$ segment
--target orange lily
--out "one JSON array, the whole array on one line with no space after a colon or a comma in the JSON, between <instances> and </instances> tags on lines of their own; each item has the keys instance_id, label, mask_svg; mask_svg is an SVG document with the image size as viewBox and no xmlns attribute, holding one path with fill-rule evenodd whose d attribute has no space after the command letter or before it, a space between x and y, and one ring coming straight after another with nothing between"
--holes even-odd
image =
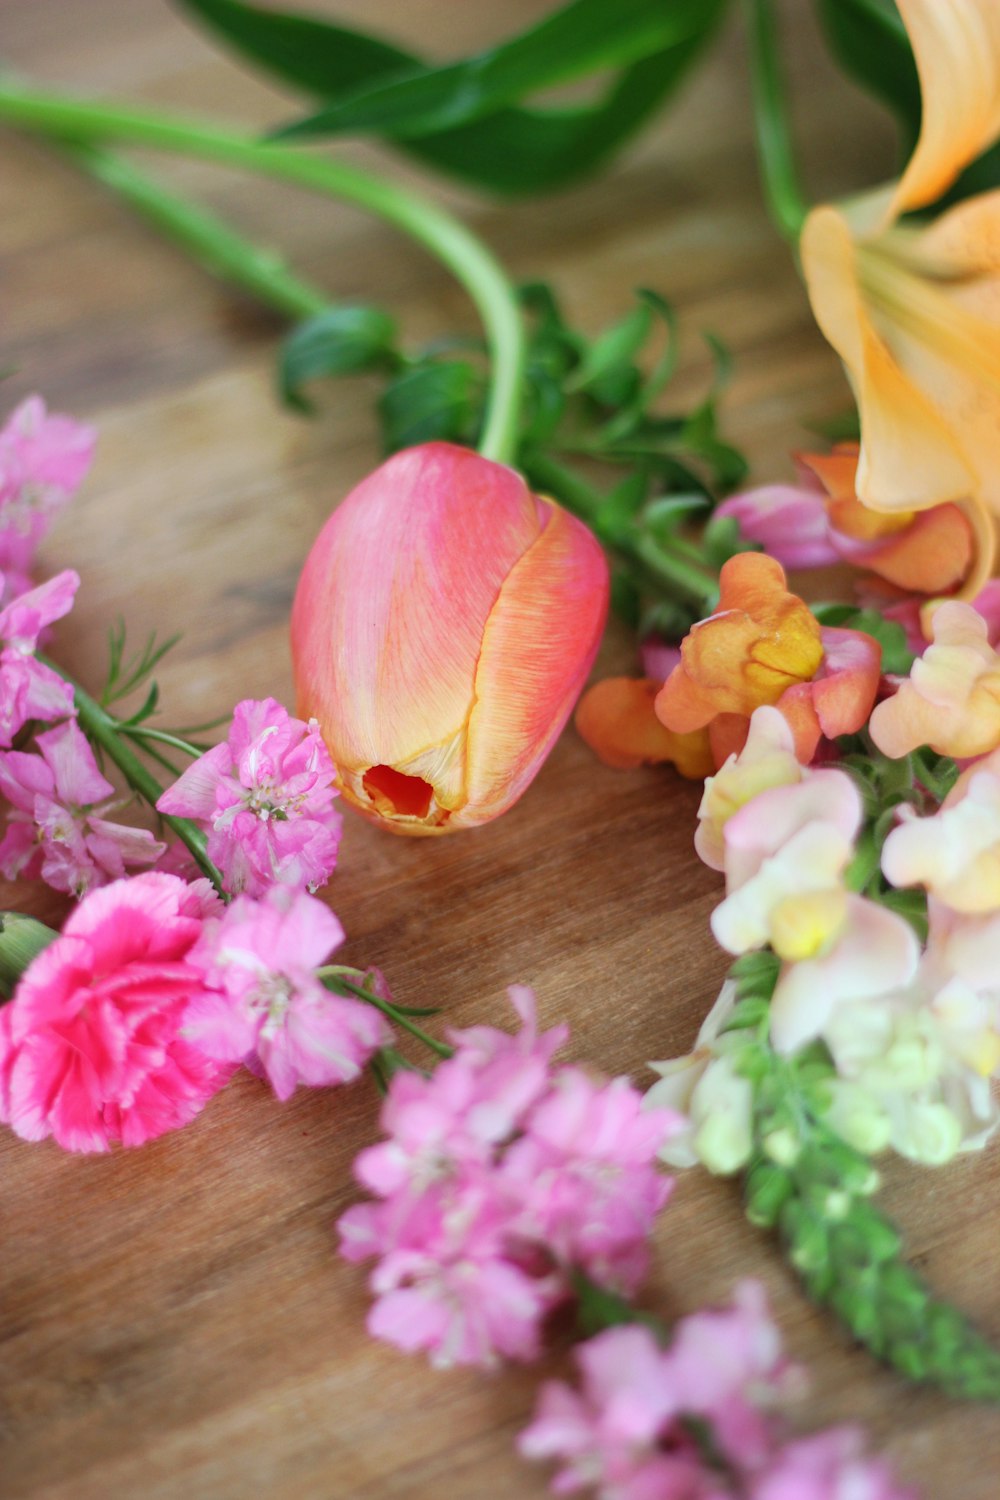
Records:
<instances>
[{"instance_id":1,"label":"orange lily","mask_svg":"<svg viewBox=\"0 0 1000 1500\"><path fill-rule=\"evenodd\" d=\"M1000 133L1000 7L995 0L897 0L911 42L921 83L923 114L919 140L909 164L897 182L837 206L824 205L809 213L799 245L808 291L819 326L843 360L858 403L862 434L856 491L864 504L878 511L914 511L958 499L1000 513L1000 191L969 198L924 228L900 221L903 215L933 203ZM985 517L975 523L993 558L996 543Z\"/></svg>"}]
</instances>

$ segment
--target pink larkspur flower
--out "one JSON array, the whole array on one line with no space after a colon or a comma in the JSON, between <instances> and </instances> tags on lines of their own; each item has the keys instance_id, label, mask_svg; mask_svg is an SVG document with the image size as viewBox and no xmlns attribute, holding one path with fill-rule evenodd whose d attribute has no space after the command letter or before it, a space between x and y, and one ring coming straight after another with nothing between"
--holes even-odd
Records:
<instances>
[{"instance_id":1,"label":"pink larkspur flower","mask_svg":"<svg viewBox=\"0 0 1000 1500\"><path fill-rule=\"evenodd\" d=\"M26 1140L53 1137L64 1148L77 1151L106 1151L113 1142L136 1146L193 1119L232 1072L209 1059L182 1037L180 1030L185 1008L202 987L202 977L187 959L200 934L205 906L204 892L168 875L149 871L91 892L69 916L61 934L30 963L4 1013L6 1020L0 1041L0 1107L4 1119Z\"/></svg>"},{"instance_id":2,"label":"pink larkspur flower","mask_svg":"<svg viewBox=\"0 0 1000 1500\"><path fill-rule=\"evenodd\" d=\"M15 409L0 432L0 572L5 576L0 598L11 599L33 587L30 577L35 551L50 529L53 519L79 488L92 461L96 435L94 430L68 417L47 412L43 399L32 395Z\"/></svg>"},{"instance_id":3,"label":"pink larkspur flower","mask_svg":"<svg viewBox=\"0 0 1000 1500\"><path fill-rule=\"evenodd\" d=\"M625 1078L593 1080L578 1068L562 1068L555 1076L550 1090L531 1113L523 1137L509 1149L505 1169L520 1185L524 1195L521 1234L545 1246L564 1265L575 1266L618 1290L634 1292L648 1270L648 1242L656 1215L666 1205L674 1183L656 1168L657 1155L669 1137L683 1129L682 1117L669 1110L644 1108L642 1097Z\"/></svg>"},{"instance_id":4,"label":"pink larkspur flower","mask_svg":"<svg viewBox=\"0 0 1000 1500\"><path fill-rule=\"evenodd\" d=\"M335 865L342 821L335 807L334 767L315 723L295 719L275 699L245 700L236 706L228 739L196 760L157 802L159 812L194 819L206 829L208 854L220 869L228 892L259 896L274 884L314 889L326 883Z\"/></svg>"},{"instance_id":5,"label":"pink larkspur flower","mask_svg":"<svg viewBox=\"0 0 1000 1500\"><path fill-rule=\"evenodd\" d=\"M0 611L0 748L10 747L14 737L29 719L51 722L73 712L73 699L71 687L53 671L36 660L33 654L44 628L70 611L80 579L73 570L65 570L35 589L18 597Z\"/></svg>"},{"instance_id":6,"label":"pink larkspur flower","mask_svg":"<svg viewBox=\"0 0 1000 1500\"><path fill-rule=\"evenodd\" d=\"M39 876L56 890L79 896L94 888L125 876L127 866L152 865L165 848L148 830L132 828L104 818L116 790L99 772L89 744L73 719L35 738L39 754L11 751L0 753L0 790L10 805L5 836L0 843L0 874L9 879Z\"/></svg>"},{"instance_id":7,"label":"pink larkspur flower","mask_svg":"<svg viewBox=\"0 0 1000 1500\"><path fill-rule=\"evenodd\" d=\"M205 989L193 998L184 1017L183 1035L219 1062L257 1063L279 1099L288 1099L300 1082L312 1086L334 1085L355 1078L375 1051L390 1040L391 1032L379 1012L361 1001L332 994L316 976L316 969L344 939L340 922L322 902L306 894L275 886L259 901L239 896L219 919L209 922L188 961L203 974Z\"/></svg>"},{"instance_id":8,"label":"pink larkspur flower","mask_svg":"<svg viewBox=\"0 0 1000 1500\"><path fill-rule=\"evenodd\" d=\"M603 1283L631 1288L644 1267L652 1218L671 1191L655 1168L656 1153L676 1117L670 1112L642 1112L640 1096L623 1080L592 1080L575 1068L552 1068L552 1052L566 1038L564 1027L538 1034L532 992L517 986L510 995L525 1025L516 1037L484 1025L451 1034L457 1050L428 1077L403 1071L393 1077L381 1116L388 1139L358 1154L354 1174L380 1201L353 1206L341 1219L342 1253L352 1261L380 1257L369 1282L378 1299L368 1321L371 1332L405 1349L426 1348L433 1362L490 1365L502 1356L530 1360L538 1351L541 1322L552 1307L570 1295L572 1269L582 1268Z\"/></svg>"},{"instance_id":9,"label":"pink larkspur flower","mask_svg":"<svg viewBox=\"0 0 1000 1500\"><path fill-rule=\"evenodd\" d=\"M854 1427L837 1427L787 1444L772 1457L766 1472L758 1476L749 1494L751 1500L916 1500L915 1491L900 1485L884 1460L864 1455L862 1434Z\"/></svg>"},{"instance_id":10,"label":"pink larkspur flower","mask_svg":"<svg viewBox=\"0 0 1000 1500\"><path fill-rule=\"evenodd\" d=\"M865 1457L855 1428L837 1428L787 1442L780 1408L802 1390L803 1372L786 1361L760 1285L742 1282L730 1308L702 1311L679 1321L669 1347L661 1348L650 1328L635 1326L609 1328L576 1348L575 1359L581 1375L579 1391L560 1381L544 1384L533 1421L521 1434L517 1446L524 1457L561 1463L551 1489L559 1495L590 1491L600 1500L842 1500L914 1500L881 1461Z\"/></svg>"}]
</instances>

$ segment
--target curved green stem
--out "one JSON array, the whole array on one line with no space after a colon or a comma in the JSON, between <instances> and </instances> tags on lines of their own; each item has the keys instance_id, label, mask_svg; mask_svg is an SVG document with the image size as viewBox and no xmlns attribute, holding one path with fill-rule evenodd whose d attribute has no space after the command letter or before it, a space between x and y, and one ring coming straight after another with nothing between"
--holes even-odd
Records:
<instances>
[{"instance_id":1,"label":"curved green stem","mask_svg":"<svg viewBox=\"0 0 1000 1500\"><path fill-rule=\"evenodd\" d=\"M745 0L757 149L762 181L771 217L779 231L793 244L797 243L807 209L799 183L790 134L785 87L781 69L772 0Z\"/></svg>"},{"instance_id":2,"label":"curved green stem","mask_svg":"<svg viewBox=\"0 0 1000 1500\"><path fill-rule=\"evenodd\" d=\"M360 205L415 239L450 270L466 289L482 318L491 359L491 385L479 449L484 456L504 463L515 459L526 344L523 321L515 290L499 263L478 239L449 213L420 197L347 164L280 145L254 141L207 124L174 119L152 112L66 99L6 78L0 81L0 119L71 142L98 143L111 140L204 158L275 178Z\"/></svg>"},{"instance_id":3,"label":"curved green stem","mask_svg":"<svg viewBox=\"0 0 1000 1500\"><path fill-rule=\"evenodd\" d=\"M102 749L121 772L129 786L154 809L165 790L123 738L117 721L59 667L54 667L73 688L79 725L88 738ZM187 847L203 872L227 900L221 873L208 855L205 836L197 826L188 819L160 814L164 822Z\"/></svg>"},{"instance_id":4,"label":"curved green stem","mask_svg":"<svg viewBox=\"0 0 1000 1500\"><path fill-rule=\"evenodd\" d=\"M264 250L243 238L216 216L165 188L161 183L116 154L91 144L70 142L65 145L66 154L92 176L117 194L139 213L189 251L205 268L247 290L280 312L296 320L316 315L331 304L328 295L292 273L277 254Z\"/></svg>"},{"instance_id":5,"label":"curved green stem","mask_svg":"<svg viewBox=\"0 0 1000 1500\"><path fill-rule=\"evenodd\" d=\"M356 997L371 1005L434 1052L440 1059L449 1059L455 1051L450 1045L439 1041L410 1020L404 1012L363 986L356 984L344 976L343 970L334 965L316 972L329 989L337 993Z\"/></svg>"}]
</instances>

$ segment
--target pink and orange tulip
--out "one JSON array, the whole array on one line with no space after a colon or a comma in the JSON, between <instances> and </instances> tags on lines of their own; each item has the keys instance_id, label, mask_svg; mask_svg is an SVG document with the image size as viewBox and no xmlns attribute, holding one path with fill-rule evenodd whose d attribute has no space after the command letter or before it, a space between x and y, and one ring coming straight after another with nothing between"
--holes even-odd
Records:
<instances>
[{"instance_id":1,"label":"pink and orange tulip","mask_svg":"<svg viewBox=\"0 0 1000 1500\"><path fill-rule=\"evenodd\" d=\"M345 800L393 832L435 834L486 823L510 807L531 782L567 720L596 655L608 604L608 570L602 550L588 529L550 500L533 495L515 471L457 446L433 442L395 455L354 489L331 516L307 557L291 613L293 661L299 713L319 720Z\"/></svg>"},{"instance_id":2,"label":"pink and orange tulip","mask_svg":"<svg viewBox=\"0 0 1000 1500\"><path fill-rule=\"evenodd\" d=\"M805 220L800 246L803 269L816 320L844 363L858 403L862 435L856 492L866 506L888 512L921 510L962 499L1000 514L1000 192L968 198L925 227L902 221L904 215L932 204L1000 133L1000 9L995 0L897 0L911 42L921 83L923 123L914 153L900 180L845 203L818 207Z\"/></svg>"}]
</instances>

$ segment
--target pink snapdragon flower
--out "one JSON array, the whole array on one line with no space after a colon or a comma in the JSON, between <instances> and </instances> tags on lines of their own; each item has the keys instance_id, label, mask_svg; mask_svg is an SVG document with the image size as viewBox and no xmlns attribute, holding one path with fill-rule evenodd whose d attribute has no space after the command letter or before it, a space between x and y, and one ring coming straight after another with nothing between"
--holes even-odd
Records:
<instances>
[{"instance_id":1,"label":"pink snapdragon flower","mask_svg":"<svg viewBox=\"0 0 1000 1500\"><path fill-rule=\"evenodd\" d=\"M70 720L36 737L37 754L13 751L0 752L0 791L10 805L5 836L0 843L0 874L9 879L41 877L54 889L81 897L95 887L125 876L127 866L153 865L165 847L147 830L125 826L105 819L116 790L100 773L87 740L74 720Z\"/></svg>"},{"instance_id":2,"label":"pink snapdragon flower","mask_svg":"<svg viewBox=\"0 0 1000 1500\"><path fill-rule=\"evenodd\" d=\"M74 571L67 569L30 592L21 595L0 611L0 749L10 747L14 737L29 719L49 722L73 713L73 696L71 687L53 671L36 660L34 654L40 635L46 626L70 612L80 580Z\"/></svg>"},{"instance_id":3,"label":"pink snapdragon flower","mask_svg":"<svg viewBox=\"0 0 1000 1500\"><path fill-rule=\"evenodd\" d=\"M335 866L342 821L335 808L334 768L315 722L295 719L273 698L244 701L236 706L228 739L193 762L157 802L159 812L195 819L207 832L208 855L221 870L228 892L260 896L273 884L314 889L326 883Z\"/></svg>"},{"instance_id":4,"label":"pink snapdragon flower","mask_svg":"<svg viewBox=\"0 0 1000 1500\"><path fill-rule=\"evenodd\" d=\"M228 1063L247 1062L263 1071L279 1100L290 1097L299 1082L318 1087L354 1079L375 1051L391 1039L391 1031L379 1011L361 1001L332 994L316 976L316 969L343 940L343 929L334 914L319 900L286 887L273 887L260 901L239 896L218 919L210 920L188 960L203 976L205 988L191 1000L184 1019L183 1035L211 1058Z\"/></svg>"},{"instance_id":5,"label":"pink snapdragon flower","mask_svg":"<svg viewBox=\"0 0 1000 1500\"><path fill-rule=\"evenodd\" d=\"M379 1256L370 1284L378 1299L369 1317L369 1331L405 1349L426 1349L433 1363L491 1365L501 1357L532 1359L538 1352L541 1323L551 1308L571 1295L571 1272L581 1268L603 1284L630 1291L646 1266L646 1240L672 1185L655 1170L656 1153L681 1120L666 1109L641 1112L641 1097L623 1080L595 1080L572 1068L552 1068L552 1053L566 1036L564 1027L538 1035L531 992L519 987L510 995L525 1025L514 1038L489 1026L453 1033L456 1052L429 1077L402 1071L393 1078L381 1115L389 1140L359 1153L354 1174L380 1201L353 1206L340 1220L343 1254L354 1261Z\"/></svg>"},{"instance_id":6,"label":"pink snapdragon flower","mask_svg":"<svg viewBox=\"0 0 1000 1500\"><path fill-rule=\"evenodd\" d=\"M91 892L69 916L61 934L30 963L3 1015L0 1042L0 1116L25 1140L39 1140L51 1135L64 1148L77 1151L107 1151L112 1141L133 1147L191 1121L231 1074L184 1039L180 1028L187 1005L203 988L201 973L188 962L211 897L171 875L147 872Z\"/></svg>"},{"instance_id":7,"label":"pink snapdragon flower","mask_svg":"<svg viewBox=\"0 0 1000 1500\"><path fill-rule=\"evenodd\" d=\"M738 1287L732 1308L699 1312L678 1322L669 1348L660 1348L651 1329L634 1325L609 1329L576 1348L575 1357L582 1376L579 1392L561 1381L544 1384L533 1423L521 1434L518 1447L525 1458L562 1462L551 1489L559 1495L589 1491L601 1500L848 1500L913 1500L880 1461L863 1457L859 1434L852 1428L835 1428L804 1439L785 1441L780 1408L802 1389L803 1373L787 1362L760 1284L745 1281Z\"/></svg>"},{"instance_id":8,"label":"pink snapdragon flower","mask_svg":"<svg viewBox=\"0 0 1000 1500\"><path fill-rule=\"evenodd\" d=\"M5 576L0 598L9 600L30 589L35 550L50 529L53 519L79 488L92 461L96 435L93 429L62 415L48 414L42 398L32 395L18 406L0 431L0 572Z\"/></svg>"}]
</instances>

